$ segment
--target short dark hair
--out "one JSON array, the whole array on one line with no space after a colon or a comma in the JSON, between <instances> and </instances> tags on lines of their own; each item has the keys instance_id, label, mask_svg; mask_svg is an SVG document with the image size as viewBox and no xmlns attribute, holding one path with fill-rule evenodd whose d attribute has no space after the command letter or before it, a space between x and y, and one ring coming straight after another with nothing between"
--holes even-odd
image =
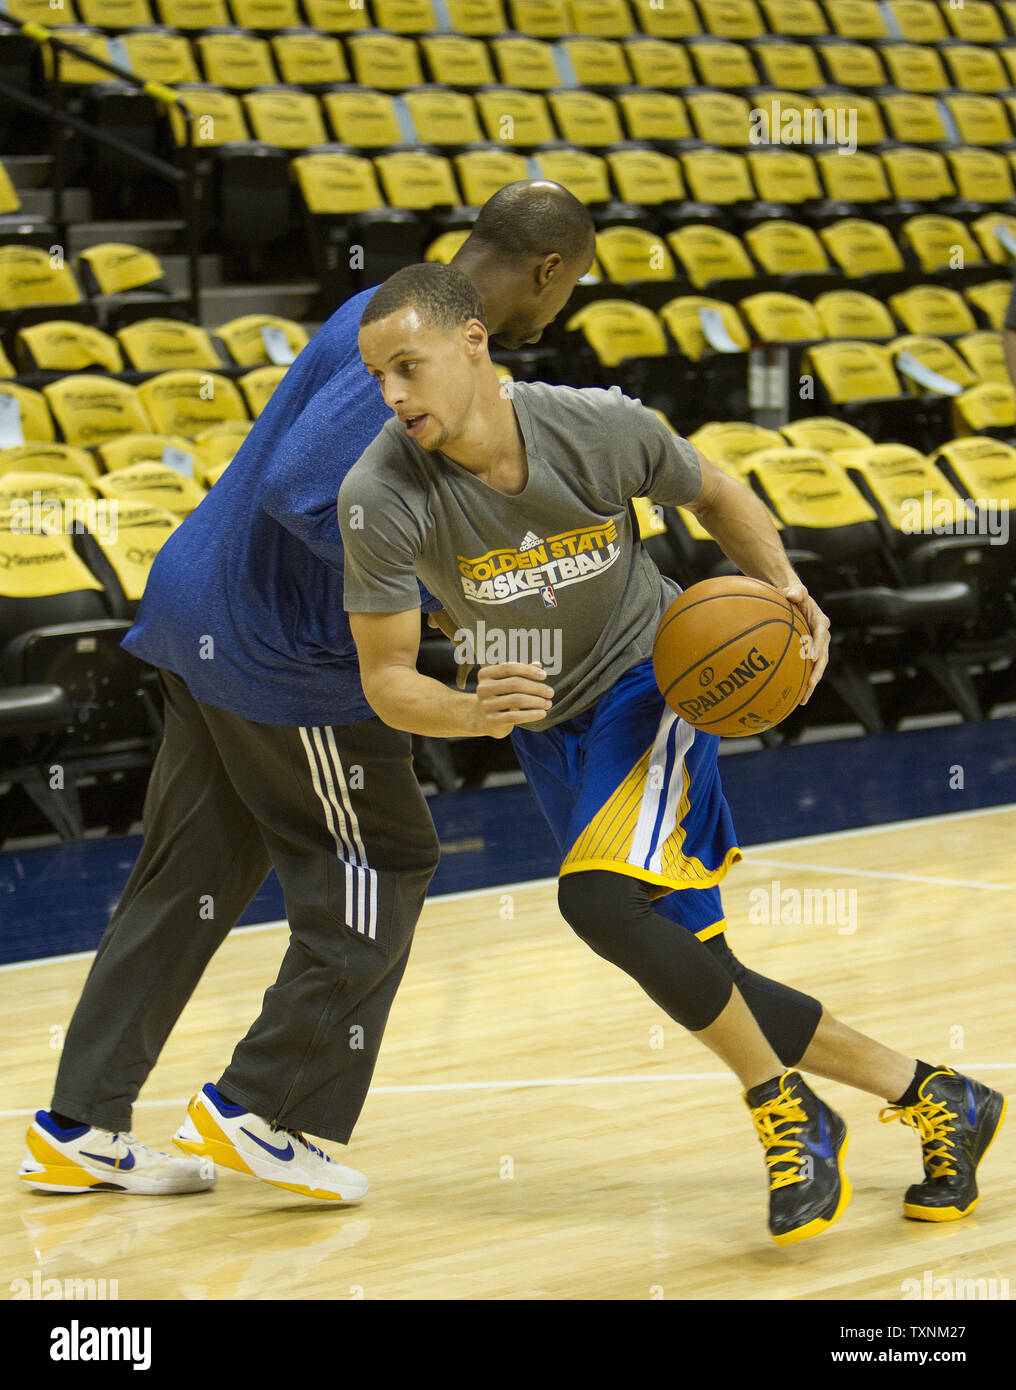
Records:
<instances>
[{"instance_id":1,"label":"short dark hair","mask_svg":"<svg viewBox=\"0 0 1016 1390\"><path fill-rule=\"evenodd\" d=\"M487 327L482 299L473 283L463 272L443 263L423 263L402 268L387 279L369 301L361 318L361 326L386 318L402 309L414 307L427 325L449 332L472 319L477 319Z\"/></svg>"},{"instance_id":2,"label":"short dark hair","mask_svg":"<svg viewBox=\"0 0 1016 1390\"><path fill-rule=\"evenodd\" d=\"M521 180L499 189L481 208L469 239L469 245L477 243L516 264L524 260L538 259L555 252L567 262L573 262L589 250L594 234L594 225L588 209L563 186L546 180Z\"/></svg>"}]
</instances>

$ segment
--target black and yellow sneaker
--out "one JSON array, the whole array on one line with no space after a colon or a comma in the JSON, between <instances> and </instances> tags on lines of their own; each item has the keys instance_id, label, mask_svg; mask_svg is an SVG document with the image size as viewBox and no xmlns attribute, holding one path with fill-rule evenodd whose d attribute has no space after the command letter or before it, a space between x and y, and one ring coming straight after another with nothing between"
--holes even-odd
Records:
<instances>
[{"instance_id":1,"label":"black and yellow sneaker","mask_svg":"<svg viewBox=\"0 0 1016 1390\"><path fill-rule=\"evenodd\" d=\"M880 1121L888 1124L896 1118L916 1131L921 1139L925 1180L910 1187L904 1196L904 1216L917 1220L942 1222L961 1219L974 1209L979 1199L975 1177L977 1168L1000 1127L1006 1112L1006 1100L1001 1094L944 1066L927 1077L918 1089L919 1100L914 1106L889 1106L880 1111Z\"/></svg>"},{"instance_id":2,"label":"black and yellow sneaker","mask_svg":"<svg viewBox=\"0 0 1016 1390\"><path fill-rule=\"evenodd\" d=\"M851 1197L851 1187L842 1166L847 1147L847 1129L844 1121L814 1094L797 1071L789 1070L779 1077L743 1093L764 1150L770 1181L769 1230L776 1245L789 1245L822 1233L840 1217Z\"/></svg>"}]
</instances>

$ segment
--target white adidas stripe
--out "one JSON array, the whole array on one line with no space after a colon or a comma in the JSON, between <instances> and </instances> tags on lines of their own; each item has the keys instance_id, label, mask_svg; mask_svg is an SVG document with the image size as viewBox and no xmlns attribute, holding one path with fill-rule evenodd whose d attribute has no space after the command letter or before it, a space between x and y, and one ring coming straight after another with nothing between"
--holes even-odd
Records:
<instances>
[{"instance_id":1,"label":"white adidas stripe","mask_svg":"<svg viewBox=\"0 0 1016 1390\"><path fill-rule=\"evenodd\" d=\"M345 891L344 918L346 925L373 940L376 936L377 912L377 872L369 867L355 810L352 805L332 729L326 727L327 747L320 728L300 727L299 732L307 757L313 786L324 810L325 820L335 845L337 856L345 866Z\"/></svg>"}]
</instances>

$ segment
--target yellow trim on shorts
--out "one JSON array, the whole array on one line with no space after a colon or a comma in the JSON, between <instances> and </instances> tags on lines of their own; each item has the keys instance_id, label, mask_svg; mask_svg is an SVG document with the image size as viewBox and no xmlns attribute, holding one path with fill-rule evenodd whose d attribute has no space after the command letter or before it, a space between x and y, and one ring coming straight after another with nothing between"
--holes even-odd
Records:
<instances>
[{"instance_id":1,"label":"yellow trim on shorts","mask_svg":"<svg viewBox=\"0 0 1016 1390\"><path fill-rule=\"evenodd\" d=\"M687 861L701 869L702 875L693 881L682 880L655 873L622 860L599 858L573 860L568 856L559 871L559 877L572 873L594 870L601 870L623 874L646 882L661 889L666 893L691 889L706 889L717 886L726 876L732 866L743 860L742 850L737 846L732 846L727 852L721 865L714 871L705 871L697 860ZM712 928L702 929L711 932Z\"/></svg>"}]
</instances>

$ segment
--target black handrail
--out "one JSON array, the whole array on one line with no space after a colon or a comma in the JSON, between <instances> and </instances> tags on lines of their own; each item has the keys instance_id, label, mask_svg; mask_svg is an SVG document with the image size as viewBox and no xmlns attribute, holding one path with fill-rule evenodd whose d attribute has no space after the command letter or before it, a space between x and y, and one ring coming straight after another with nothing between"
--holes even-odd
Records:
<instances>
[{"instance_id":1,"label":"black handrail","mask_svg":"<svg viewBox=\"0 0 1016 1390\"><path fill-rule=\"evenodd\" d=\"M54 132L53 149L52 218L66 246L68 228L63 206L65 168L63 155L65 131L70 128L98 143L112 148L163 177L182 185L186 234L191 315L195 323L200 323L200 228L198 210L200 191L194 142L194 114L173 89L158 82L142 80L119 65L93 54L61 38L51 30L34 23L21 23L0 15L0 32L21 33L41 46L50 45L53 55L49 102L44 102L0 81L0 93L16 103L49 119ZM121 81L178 110L184 121L186 130L185 166L182 170L67 113L64 108L64 87L59 75L62 52L70 53L115 76Z\"/></svg>"}]
</instances>

